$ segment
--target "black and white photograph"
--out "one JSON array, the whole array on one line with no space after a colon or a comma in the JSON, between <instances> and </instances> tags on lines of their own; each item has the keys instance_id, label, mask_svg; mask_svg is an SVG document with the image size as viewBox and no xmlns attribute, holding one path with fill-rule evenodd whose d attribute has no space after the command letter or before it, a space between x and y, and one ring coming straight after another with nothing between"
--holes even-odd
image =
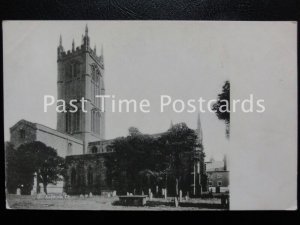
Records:
<instances>
[{"instance_id":1,"label":"black and white photograph","mask_svg":"<svg viewBox=\"0 0 300 225\"><path fill-rule=\"evenodd\" d=\"M23 21L3 21L3 67L5 177L6 209L70 210L122 210L179 211L265 209L297 210L297 121L297 22L179 21Z\"/></svg>"}]
</instances>

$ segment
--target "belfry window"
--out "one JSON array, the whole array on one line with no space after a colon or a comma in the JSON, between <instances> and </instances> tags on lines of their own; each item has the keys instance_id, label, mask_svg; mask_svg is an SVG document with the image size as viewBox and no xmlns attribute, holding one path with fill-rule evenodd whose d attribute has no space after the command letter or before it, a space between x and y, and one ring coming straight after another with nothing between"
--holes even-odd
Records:
<instances>
[{"instance_id":1,"label":"belfry window","mask_svg":"<svg viewBox=\"0 0 300 225\"><path fill-rule=\"evenodd\" d=\"M75 63L74 66L74 72L73 76L76 77L78 77L80 74L80 64L79 63Z\"/></svg>"},{"instance_id":2,"label":"belfry window","mask_svg":"<svg viewBox=\"0 0 300 225\"><path fill-rule=\"evenodd\" d=\"M25 138L25 131L26 130L22 129L19 131L20 137L21 138Z\"/></svg>"},{"instance_id":3,"label":"belfry window","mask_svg":"<svg viewBox=\"0 0 300 225\"><path fill-rule=\"evenodd\" d=\"M92 110L91 113L91 131L95 133L100 134L100 112L95 110Z\"/></svg>"},{"instance_id":4,"label":"belfry window","mask_svg":"<svg viewBox=\"0 0 300 225\"><path fill-rule=\"evenodd\" d=\"M71 133L71 114L72 113L68 112L66 114L66 120L65 118L66 126L66 131L67 133Z\"/></svg>"},{"instance_id":5,"label":"belfry window","mask_svg":"<svg viewBox=\"0 0 300 225\"><path fill-rule=\"evenodd\" d=\"M80 110L77 110L74 114L74 131L79 131L80 129Z\"/></svg>"}]
</instances>

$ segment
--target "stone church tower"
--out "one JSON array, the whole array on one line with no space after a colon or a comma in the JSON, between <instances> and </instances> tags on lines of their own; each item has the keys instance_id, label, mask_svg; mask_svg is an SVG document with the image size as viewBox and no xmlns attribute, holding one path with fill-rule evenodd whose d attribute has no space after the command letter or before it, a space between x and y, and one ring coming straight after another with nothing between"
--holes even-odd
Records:
<instances>
[{"instance_id":1,"label":"stone church tower","mask_svg":"<svg viewBox=\"0 0 300 225\"><path fill-rule=\"evenodd\" d=\"M85 31L85 35L82 35L82 42L79 47L75 47L74 39L73 41L71 50L65 51L62 45L62 37L60 36L59 45L57 49L57 64L58 68L57 87L58 99L64 99L68 104L73 98L77 100L78 112L71 112L68 110L64 113L57 113L57 131L71 135L84 142L84 149L83 153L87 153L87 147L89 142L99 141L105 139L105 115L104 108L102 112L100 98L94 97L97 95L105 95L104 80L104 67L103 50L101 47L101 55L98 57L96 50L96 46L92 50L90 46L90 38L88 35L88 27L86 26ZM83 97L87 101L84 107L85 112L83 112L80 101Z\"/></svg>"}]
</instances>

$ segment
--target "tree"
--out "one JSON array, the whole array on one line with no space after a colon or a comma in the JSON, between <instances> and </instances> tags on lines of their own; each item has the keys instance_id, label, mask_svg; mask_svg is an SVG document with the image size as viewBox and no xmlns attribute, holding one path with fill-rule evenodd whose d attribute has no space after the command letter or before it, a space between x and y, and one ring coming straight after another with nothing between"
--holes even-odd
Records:
<instances>
[{"instance_id":1,"label":"tree","mask_svg":"<svg viewBox=\"0 0 300 225\"><path fill-rule=\"evenodd\" d=\"M128 129L129 135L134 136L138 135L142 135L142 134L139 130L139 129L135 127L131 127Z\"/></svg>"},{"instance_id":2,"label":"tree","mask_svg":"<svg viewBox=\"0 0 300 225\"><path fill-rule=\"evenodd\" d=\"M116 181L114 185L118 192L125 193L129 191L139 190L140 192L152 185L156 177L148 174L155 174L159 168L158 164L160 163L159 156L157 149L156 140L152 137L148 135L138 134L140 135L132 135L116 139L109 147L114 153L107 157L106 164L108 171L109 175L108 176L112 178L112 180Z\"/></svg>"},{"instance_id":3,"label":"tree","mask_svg":"<svg viewBox=\"0 0 300 225\"><path fill-rule=\"evenodd\" d=\"M191 165L194 165L195 161L200 159L200 157L204 157L202 145L198 142L197 135L195 131L187 127L186 123L180 123L171 127L160 139L165 147L166 162L165 172L166 170L166 179L169 178L175 180L175 190L177 197L179 193L179 184L182 189L189 190L187 184L190 184L186 180L191 171Z\"/></svg>"},{"instance_id":4,"label":"tree","mask_svg":"<svg viewBox=\"0 0 300 225\"><path fill-rule=\"evenodd\" d=\"M111 177L115 181L114 186L119 193L134 192L134 190L143 191L147 191L149 187L155 189L155 186L164 186L166 187L174 181L177 196L179 187L187 191L191 183L189 181L191 169L191 165L200 160L204 155L202 145L198 141L197 135L195 131L189 128L183 123L175 125L159 137L155 137L135 132L131 133L131 135L114 140L112 144L108 146L113 153L107 156L106 164L108 173L107 177Z\"/></svg>"},{"instance_id":5,"label":"tree","mask_svg":"<svg viewBox=\"0 0 300 225\"><path fill-rule=\"evenodd\" d=\"M5 145L5 168L6 182L6 186L8 193L12 193L15 194L18 187L19 188L20 186L19 179L18 175L17 170L18 165L16 161L16 151L14 147L10 142L6 142Z\"/></svg>"},{"instance_id":6,"label":"tree","mask_svg":"<svg viewBox=\"0 0 300 225\"><path fill-rule=\"evenodd\" d=\"M230 134L230 83L229 81L225 81L225 83L222 88L222 92L219 94L218 95L217 101L212 107L213 110L215 110L217 116L220 120L224 120L225 121L226 129L226 137L229 138Z\"/></svg>"},{"instance_id":7,"label":"tree","mask_svg":"<svg viewBox=\"0 0 300 225\"><path fill-rule=\"evenodd\" d=\"M39 194L39 184L42 183L44 191L47 195L47 185L51 183L52 184L56 184L61 178L64 174L64 160L62 157L58 156L57 152L54 148L47 146L44 143L37 141L25 144L24 144L19 147L16 152L16 162L18 163L18 167L17 174L24 179L19 181L26 184L32 184L34 175L36 175L37 181L37 191Z\"/></svg>"}]
</instances>

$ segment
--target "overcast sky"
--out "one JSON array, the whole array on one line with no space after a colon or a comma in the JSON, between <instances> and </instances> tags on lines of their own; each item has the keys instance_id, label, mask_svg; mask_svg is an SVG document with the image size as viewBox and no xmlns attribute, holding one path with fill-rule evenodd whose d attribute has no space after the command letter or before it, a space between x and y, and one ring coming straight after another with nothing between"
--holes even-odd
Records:
<instances>
[{"instance_id":1,"label":"overcast sky","mask_svg":"<svg viewBox=\"0 0 300 225\"><path fill-rule=\"evenodd\" d=\"M108 111L106 117L106 139L127 135L129 126L138 127L142 132L151 134L165 131L169 128L171 120L175 123L184 122L191 128L196 128L197 113L175 113L170 106L164 113L160 113L160 95L168 95L174 99L197 99L201 97L208 100L216 98L225 81L229 79L232 67L236 59L229 57L232 45L240 38L240 31L230 23L206 22L127 22L108 21L104 22L95 21L61 22L57 21L39 22L28 21L24 22L4 22L4 94L5 140L9 140L9 128L21 119L37 122L56 129L56 116L55 107L51 107L47 113L43 113L43 96L48 94L57 97L56 83L57 79L57 47L61 33L65 50L70 50L73 37L76 46L80 45L86 23L88 24L91 47L97 46L98 54L103 44L104 50L105 72L105 82L106 94L114 95L118 98L137 99L149 99L151 106L151 113L112 113ZM225 126L223 121L218 120L215 114L208 112L200 114L204 138L203 139L208 160L212 155L217 159L221 159L225 150L228 149L229 143L225 136ZM110 108L110 101L107 101L107 109Z\"/></svg>"}]
</instances>

